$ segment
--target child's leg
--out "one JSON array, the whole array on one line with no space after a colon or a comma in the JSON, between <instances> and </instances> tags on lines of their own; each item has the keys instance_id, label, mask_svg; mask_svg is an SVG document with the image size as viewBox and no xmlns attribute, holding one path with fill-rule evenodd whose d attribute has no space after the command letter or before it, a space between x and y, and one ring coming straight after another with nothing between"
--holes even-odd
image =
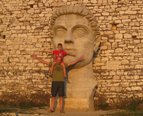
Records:
<instances>
[{"instance_id":1,"label":"child's leg","mask_svg":"<svg viewBox=\"0 0 143 116\"><path fill-rule=\"evenodd\" d=\"M64 77L68 77L66 75L66 69L64 63L62 62L61 64L63 68L64 73Z\"/></svg>"},{"instance_id":2,"label":"child's leg","mask_svg":"<svg viewBox=\"0 0 143 116\"><path fill-rule=\"evenodd\" d=\"M56 63L55 61L52 63L50 75L52 75L53 71L53 68Z\"/></svg>"}]
</instances>

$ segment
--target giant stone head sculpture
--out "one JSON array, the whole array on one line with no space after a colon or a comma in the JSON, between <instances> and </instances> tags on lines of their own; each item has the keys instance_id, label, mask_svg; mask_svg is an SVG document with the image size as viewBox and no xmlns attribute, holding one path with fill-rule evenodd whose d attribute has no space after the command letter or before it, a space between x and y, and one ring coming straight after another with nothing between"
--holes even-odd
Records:
<instances>
[{"instance_id":1,"label":"giant stone head sculpture","mask_svg":"<svg viewBox=\"0 0 143 116\"><path fill-rule=\"evenodd\" d=\"M73 61L82 56L84 56L84 60L75 64L74 66L68 68L72 70L67 70L68 74L68 83L66 83L66 94L67 98L65 104L67 108L93 108L94 104L93 99L93 97L95 93L97 83L96 82L94 78L92 64L93 55L99 50L100 42L101 39L99 30L97 24L97 22L94 17L92 13L84 7L80 6L62 6L64 7L57 8L55 12L53 14L51 18L50 27L50 33L51 37L53 40L53 44L56 50L58 43L62 43L65 51L72 53L76 55L75 57L68 55L67 54L64 58L64 63L69 63Z\"/></svg>"},{"instance_id":2,"label":"giant stone head sculpture","mask_svg":"<svg viewBox=\"0 0 143 116\"><path fill-rule=\"evenodd\" d=\"M58 43L62 43L65 51L72 53L76 55L76 57L75 57L68 55L64 57L64 62L67 63L71 62L75 60L81 56L85 56L85 60L74 65L74 68L80 68L86 65L92 61L93 56L94 52L95 52L98 50L100 42L100 34L99 29L97 25L97 22L94 17L92 13L84 7L80 6L65 6L63 7L57 8L57 9L54 13L51 18L50 27L50 31L51 29L50 35L53 40L53 44L55 48L57 47Z\"/></svg>"}]
</instances>

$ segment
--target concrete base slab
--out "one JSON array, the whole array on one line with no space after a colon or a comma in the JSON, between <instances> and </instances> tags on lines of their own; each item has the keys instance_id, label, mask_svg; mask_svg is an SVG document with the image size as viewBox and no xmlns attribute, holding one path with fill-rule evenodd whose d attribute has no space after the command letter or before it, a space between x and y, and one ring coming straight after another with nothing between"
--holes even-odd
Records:
<instances>
[{"instance_id":1,"label":"concrete base slab","mask_svg":"<svg viewBox=\"0 0 143 116\"><path fill-rule=\"evenodd\" d=\"M94 100L93 99L83 98L65 98L64 101L63 105L64 103L63 108L66 109L92 109L90 110L94 109ZM57 99L55 105L56 103L55 108L60 108L59 101L59 99ZM50 108L51 106L51 98L50 100Z\"/></svg>"}]
</instances>

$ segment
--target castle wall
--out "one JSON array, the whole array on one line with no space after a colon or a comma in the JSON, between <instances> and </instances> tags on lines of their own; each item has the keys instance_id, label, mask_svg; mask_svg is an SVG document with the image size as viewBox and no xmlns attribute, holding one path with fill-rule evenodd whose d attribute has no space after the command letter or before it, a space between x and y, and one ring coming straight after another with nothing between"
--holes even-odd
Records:
<instances>
[{"instance_id":1,"label":"castle wall","mask_svg":"<svg viewBox=\"0 0 143 116\"><path fill-rule=\"evenodd\" d=\"M98 56L94 60L93 67L95 79L98 83L98 89L96 94L100 94L105 96L108 98L108 102L116 101L119 98L132 97L130 96L136 95L143 98L142 90L143 92L143 24L143 0L0 0L0 91L1 99L7 99L3 96L7 95L12 96L10 95L21 96L29 96L33 94L37 95L41 94L44 96L50 93L51 82L51 78L46 75L49 71L49 67L32 58L31 55L35 54L42 58L48 62L52 61L52 54L41 53L40 51L53 49L52 42L49 36L49 27L50 17L56 8L61 6L68 5L81 5L87 8L92 11L96 18L98 22L99 27L101 34L101 47Z\"/></svg>"}]
</instances>

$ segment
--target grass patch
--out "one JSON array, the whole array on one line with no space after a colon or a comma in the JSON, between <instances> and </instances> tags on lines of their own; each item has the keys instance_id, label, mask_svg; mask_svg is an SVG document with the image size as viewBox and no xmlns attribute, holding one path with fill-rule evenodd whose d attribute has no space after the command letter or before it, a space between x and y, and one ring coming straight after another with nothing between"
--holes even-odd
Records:
<instances>
[{"instance_id":1,"label":"grass patch","mask_svg":"<svg viewBox=\"0 0 143 116\"><path fill-rule=\"evenodd\" d=\"M132 111L126 110L128 111L123 111L117 112L113 114L106 114L106 116L143 116L143 111Z\"/></svg>"},{"instance_id":2,"label":"grass patch","mask_svg":"<svg viewBox=\"0 0 143 116\"><path fill-rule=\"evenodd\" d=\"M12 108L11 107L7 105L3 106L5 105L0 105L0 113L4 113L5 112L9 113L12 112L16 112L17 110L18 109Z\"/></svg>"},{"instance_id":3,"label":"grass patch","mask_svg":"<svg viewBox=\"0 0 143 116\"><path fill-rule=\"evenodd\" d=\"M93 102L96 102L94 104L95 110L106 110L110 109L109 105L110 104L106 102L107 100L106 96L105 98L104 95L98 95L98 99L97 99Z\"/></svg>"},{"instance_id":4,"label":"grass patch","mask_svg":"<svg viewBox=\"0 0 143 116\"><path fill-rule=\"evenodd\" d=\"M45 106L48 106L45 104L41 104L37 105L34 105L33 108L30 104L30 106L21 106L7 105L0 105L0 113L16 113L27 114L27 111L31 111L33 114L35 111L35 109L45 109Z\"/></svg>"},{"instance_id":5,"label":"grass patch","mask_svg":"<svg viewBox=\"0 0 143 116\"><path fill-rule=\"evenodd\" d=\"M121 101L117 104L116 105L117 108L121 109L125 109L131 111L136 111L143 110L143 98L136 97L132 97L130 98L126 99L128 98L120 100Z\"/></svg>"},{"instance_id":6,"label":"grass patch","mask_svg":"<svg viewBox=\"0 0 143 116\"><path fill-rule=\"evenodd\" d=\"M26 95L18 95L13 93L9 94L9 93L2 94L0 102L0 109L1 107L1 106L5 108L16 108L25 109L29 109L33 107L37 107L48 106L50 105L50 95L48 93L46 94L43 92L37 92L39 93L28 95L30 96Z\"/></svg>"},{"instance_id":7,"label":"grass patch","mask_svg":"<svg viewBox=\"0 0 143 116\"><path fill-rule=\"evenodd\" d=\"M138 111L139 113L139 110L143 110L143 98L137 97L139 96L134 96L130 98L120 98L122 97L117 98L114 102L114 98L112 103L108 103L107 101L108 101L106 96L103 94L102 95L96 94L95 101L94 101L95 103L94 104L95 110L105 110L118 109L122 109L132 111Z\"/></svg>"},{"instance_id":8,"label":"grass patch","mask_svg":"<svg viewBox=\"0 0 143 116\"><path fill-rule=\"evenodd\" d=\"M109 104L107 103L103 104L100 104L96 106L98 107L102 110L107 110L109 106Z\"/></svg>"},{"instance_id":9,"label":"grass patch","mask_svg":"<svg viewBox=\"0 0 143 116\"><path fill-rule=\"evenodd\" d=\"M6 109L17 109L15 108L24 109L32 109L34 107L38 107L40 109L44 109L43 106L47 106L47 104L40 104L36 105L38 104L34 105L36 104L32 104L25 106L12 105L14 104L10 105L0 105L0 109L3 109L1 108Z\"/></svg>"},{"instance_id":10,"label":"grass patch","mask_svg":"<svg viewBox=\"0 0 143 116\"><path fill-rule=\"evenodd\" d=\"M37 104L31 104L33 103L29 104L26 106L11 106L15 108L26 109L30 109L34 107L39 107L40 108L44 106L47 106L47 104L39 104L41 103Z\"/></svg>"},{"instance_id":11,"label":"grass patch","mask_svg":"<svg viewBox=\"0 0 143 116\"><path fill-rule=\"evenodd\" d=\"M0 108L0 113L7 112L13 112L17 110L11 109Z\"/></svg>"}]
</instances>

